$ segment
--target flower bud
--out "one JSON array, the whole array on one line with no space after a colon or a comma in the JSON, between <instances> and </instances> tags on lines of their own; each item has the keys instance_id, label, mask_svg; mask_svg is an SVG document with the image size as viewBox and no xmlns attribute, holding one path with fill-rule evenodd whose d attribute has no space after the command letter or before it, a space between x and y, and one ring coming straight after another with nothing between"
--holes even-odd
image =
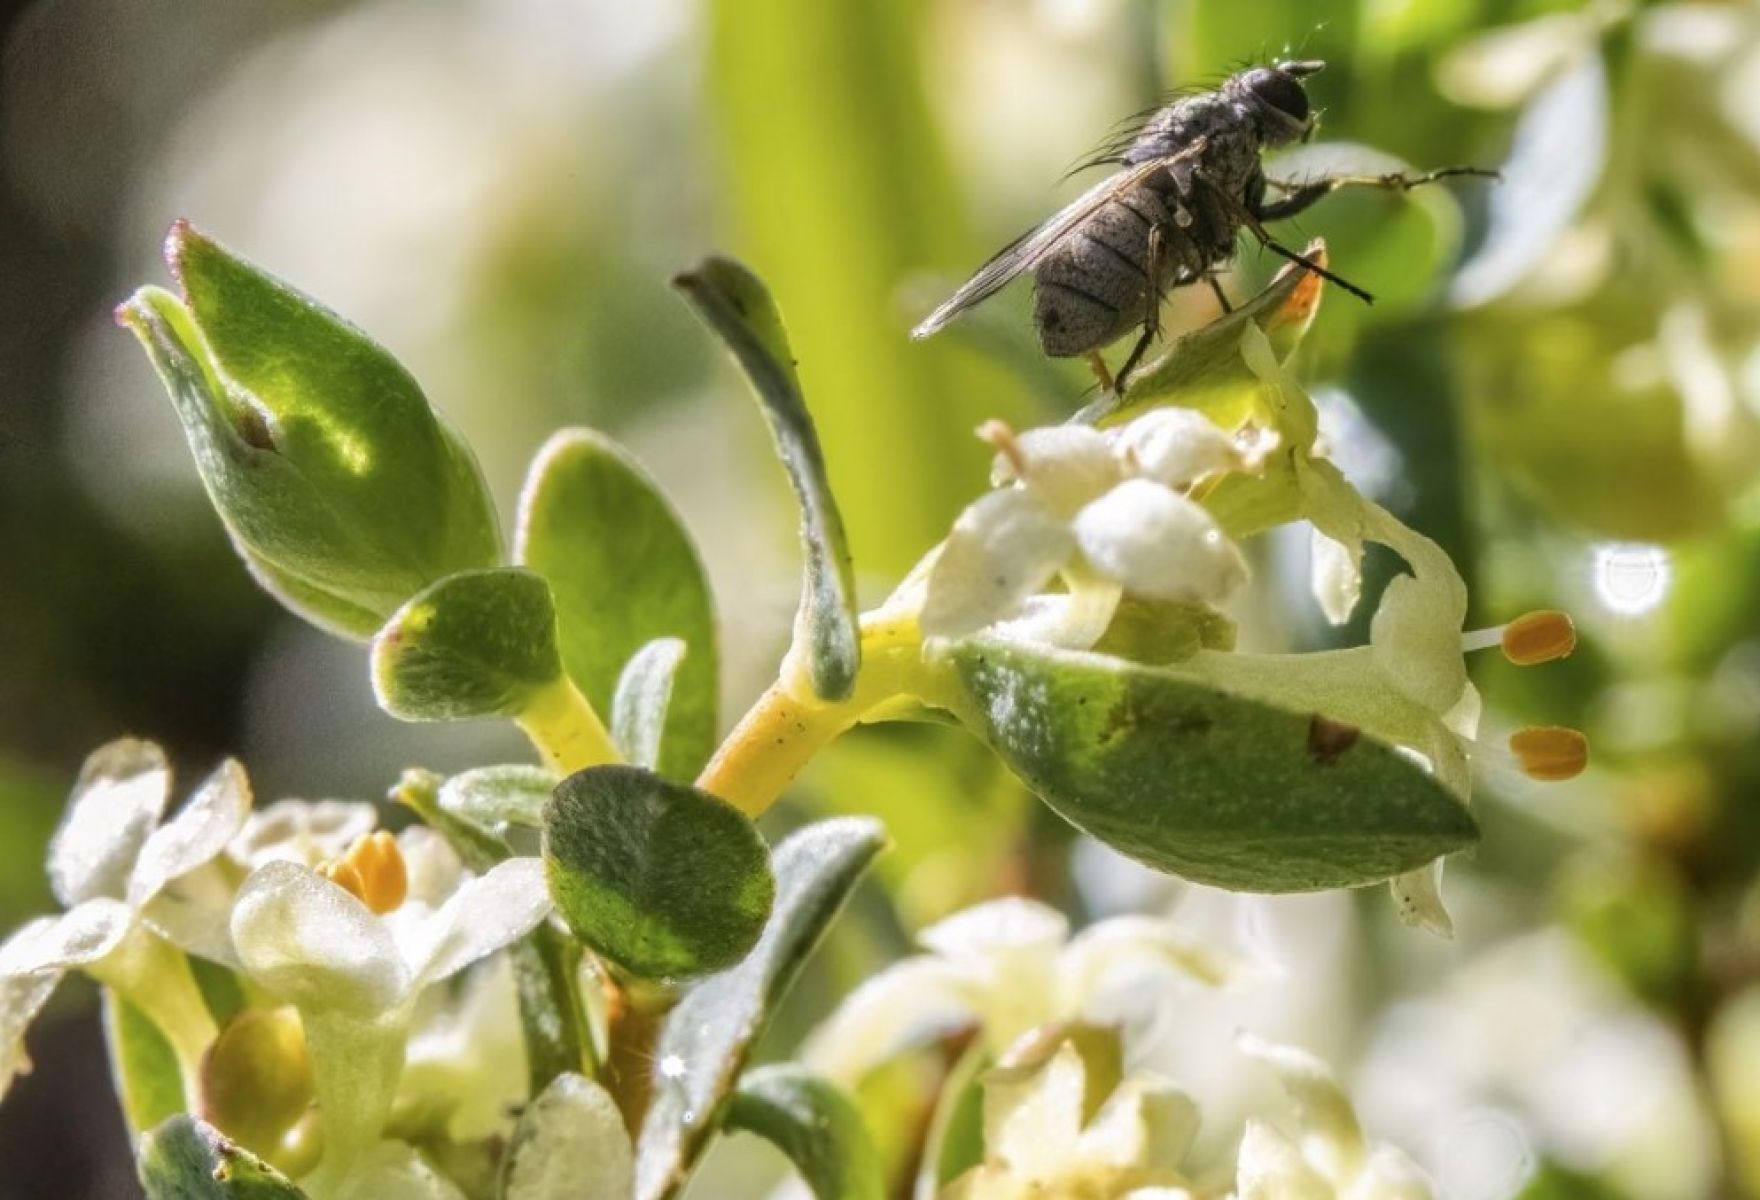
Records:
<instances>
[{"instance_id":1,"label":"flower bud","mask_svg":"<svg viewBox=\"0 0 1760 1200\"><path fill-rule=\"evenodd\" d=\"M118 321L138 336L171 396L212 503L254 576L289 608L321 627L347 636L368 637L409 597L446 574L500 562L499 531L485 484L471 453L431 408L414 380L385 350L333 314L180 222L167 237L167 258L184 296L146 286L117 310Z\"/></svg>"}]
</instances>

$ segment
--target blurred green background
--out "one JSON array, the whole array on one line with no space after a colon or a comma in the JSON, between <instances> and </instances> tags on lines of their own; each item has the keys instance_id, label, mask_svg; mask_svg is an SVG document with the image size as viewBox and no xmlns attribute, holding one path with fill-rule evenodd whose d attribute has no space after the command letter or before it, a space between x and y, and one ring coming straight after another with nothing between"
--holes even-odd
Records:
<instances>
[{"instance_id":1,"label":"blurred green background","mask_svg":"<svg viewBox=\"0 0 1760 1200\"><path fill-rule=\"evenodd\" d=\"M831 810L880 813L898 843L773 1040L775 1053L926 922L986 895L1030 890L1082 917L1163 910L1267 967L1226 995L1181 997L1146 1058L1207 1098L1205 1138L1226 1143L1253 1095L1227 1045L1237 1027L1308 1044L1341 1066L1372 1129L1425 1162L1446 1198L1760 1196L1760 86L1760 7L1747 3L1581 4L1485 0L5 0L0 108L0 931L48 906L41 851L85 750L126 731L163 740L187 780L230 752L248 763L260 795L378 797L403 766L459 767L526 753L498 726L404 727L374 710L362 653L302 626L255 591L206 506L169 404L109 309L139 281L163 281L158 241L180 215L340 310L398 353L477 449L506 513L528 457L554 426L589 423L622 438L659 475L701 541L724 620L726 720L764 685L785 642L798 576L789 500L758 418L666 281L711 248L744 257L783 303L869 598L878 598L985 483L978 420L1049 421L1073 410L1089 380L1033 351L1023 287L930 344L909 343L905 330L959 275L1087 183L1059 177L1121 117L1164 93L1288 51L1329 61L1312 85L1326 140L1356 143L1419 165L1501 165L1501 186L1331 197L1289 232L1328 238L1335 268L1380 297L1372 309L1333 292L1299 360L1348 474L1458 556L1487 625L1543 605L1572 611L1585 643L1569 663L1534 671L1474 661L1489 703L1482 846L1445 884L1460 934L1448 944L1399 927L1383 894L1239 899L1155 878L1072 836L961 735L922 728L856 734L811 769L778 821ZM0 1105L0 1197L133 1196L88 994L70 985L31 1038L39 1068ZM1305 538L1264 545L1244 642L1302 648L1364 633L1325 630L1306 591ZM1571 785L1534 788L1497 762L1498 734L1526 721L1578 725L1592 737L1595 765ZM932 1062L866 1095L884 1146L898 1149ZM706 1194L760 1194L774 1162L736 1143ZM1275 265L1249 250L1229 288L1242 296ZM1209 319L1208 295L1175 298L1175 329Z\"/></svg>"}]
</instances>

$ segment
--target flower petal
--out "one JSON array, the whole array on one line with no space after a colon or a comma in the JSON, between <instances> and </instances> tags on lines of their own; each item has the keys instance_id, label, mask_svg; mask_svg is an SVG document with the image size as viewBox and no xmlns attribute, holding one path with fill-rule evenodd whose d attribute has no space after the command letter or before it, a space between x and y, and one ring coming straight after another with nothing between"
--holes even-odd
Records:
<instances>
[{"instance_id":1,"label":"flower petal","mask_svg":"<svg viewBox=\"0 0 1760 1200\"><path fill-rule=\"evenodd\" d=\"M1077 578L1066 577L1069 593L1029 596L1019 607L1020 615L996 624L991 632L997 637L1073 650L1089 650L1104 636L1117 612L1124 591L1115 583L1082 573Z\"/></svg>"},{"instance_id":2,"label":"flower petal","mask_svg":"<svg viewBox=\"0 0 1760 1200\"><path fill-rule=\"evenodd\" d=\"M1168 1169L1177 1165L1188 1151L1199 1125L1199 1111L1193 1100L1168 1082L1148 1075L1135 1075L1118 1084L1080 1137L1080 1158L1105 1164L1118 1170Z\"/></svg>"},{"instance_id":3,"label":"flower petal","mask_svg":"<svg viewBox=\"0 0 1760 1200\"><path fill-rule=\"evenodd\" d=\"M133 912L120 901L99 898L88 901L59 916L35 919L19 929L0 948L0 977L12 977L88 966L110 954L129 932L133 923Z\"/></svg>"},{"instance_id":4,"label":"flower petal","mask_svg":"<svg viewBox=\"0 0 1760 1200\"><path fill-rule=\"evenodd\" d=\"M152 743L136 739L120 739L97 749L86 759L64 817L48 848L47 869L54 894L67 908L99 896L123 897L136 859L163 812L170 785L170 771L162 750Z\"/></svg>"},{"instance_id":5,"label":"flower petal","mask_svg":"<svg viewBox=\"0 0 1760 1200\"><path fill-rule=\"evenodd\" d=\"M252 800L249 782L240 763L229 758L209 777L171 819L151 833L142 846L127 885L127 902L136 909L143 905L172 880L200 866L221 854L239 831L249 815Z\"/></svg>"},{"instance_id":6,"label":"flower petal","mask_svg":"<svg viewBox=\"0 0 1760 1200\"><path fill-rule=\"evenodd\" d=\"M616 1104L602 1086L579 1075L565 1074L556 1078L524 1111L509 1144L502 1195L505 1200L627 1200L633 1185L633 1156L630 1142Z\"/></svg>"},{"instance_id":7,"label":"flower petal","mask_svg":"<svg viewBox=\"0 0 1760 1200\"><path fill-rule=\"evenodd\" d=\"M1113 983L1139 982L1145 973L1177 972L1205 985L1222 986L1235 974L1238 965L1185 934L1167 920L1141 916L1121 916L1097 923L1075 937L1058 957L1056 973L1058 985L1066 997L1065 1010L1074 1015L1084 1014L1090 999Z\"/></svg>"},{"instance_id":8,"label":"flower petal","mask_svg":"<svg viewBox=\"0 0 1760 1200\"><path fill-rule=\"evenodd\" d=\"M1433 1200L1434 1191L1428 1176L1409 1156L1395 1147L1382 1145L1375 1148L1365 1169L1355 1182L1350 1194L1350 1200Z\"/></svg>"},{"instance_id":9,"label":"flower petal","mask_svg":"<svg viewBox=\"0 0 1760 1200\"><path fill-rule=\"evenodd\" d=\"M0 1098L4 1097L13 1079L31 1070L31 1064L25 1045L25 1032L63 977L64 972L50 971L30 975L0 976Z\"/></svg>"},{"instance_id":10,"label":"flower petal","mask_svg":"<svg viewBox=\"0 0 1760 1200\"><path fill-rule=\"evenodd\" d=\"M1207 476L1239 468L1243 459L1232 438L1207 417L1189 408L1164 408L1153 411L1113 431L1111 438L1113 449L1132 473L1181 492Z\"/></svg>"},{"instance_id":11,"label":"flower petal","mask_svg":"<svg viewBox=\"0 0 1760 1200\"><path fill-rule=\"evenodd\" d=\"M917 940L936 954L953 959L980 959L1002 952L1028 950L1049 954L1061 947L1068 935L1068 920L1061 912L1037 901L1016 897L1009 897L972 906L921 931Z\"/></svg>"},{"instance_id":12,"label":"flower petal","mask_svg":"<svg viewBox=\"0 0 1760 1200\"><path fill-rule=\"evenodd\" d=\"M983 1112L984 1142L988 1157L1005 1165L1011 1174L1033 1181L1051 1181L1070 1166L1079 1137L1087 1074L1077 1048L1066 1040L1047 1063L1031 1068L998 1068L985 1080Z\"/></svg>"},{"instance_id":13,"label":"flower petal","mask_svg":"<svg viewBox=\"0 0 1760 1200\"><path fill-rule=\"evenodd\" d=\"M498 864L483 875L464 882L432 917L415 928L405 953L415 988L438 982L525 935L550 913L552 905L541 860L535 857L514 857Z\"/></svg>"},{"instance_id":14,"label":"flower petal","mask_svg":"<svg viewBox=\"0 0 1760 1200\"><path fill-rule=\"evenodd\" d=\"M409 826L397 834L396 841L407 872L407 898L433 909L440 906L457 891L464 874L461 860L442 835L428 826L419 824Z\"/></svg>"},{"instance_id":15,"label":"flower petal","mask_svg":"<svg viewBox=\"0 0 1760 1200\"><path fill-rule=\"evenodd\" d=\"M231 917L231 938L248 975L268 992L303 1009L340 1011L359 1016L375 1015L394 1007L405 995L409 978L389 929L352 894L303 867L290 862L272 862L252 872L241 887Z\"/></svg>"},{"instance_id":16,"label":"flower petal","mask_svg":"<svg viewBox=\"0 0 1760 1200\"><path fill-rule=\"evenodd\" d=\"M275 861L288 861L314 868L324 861L342 855L354 842L377 827L377 812L372 804L351 801L286 799L276 802L252 814L226 851L230 858L250 870Z\"/></svg>"},{"instance_id":17,"label":"flower petal","mask_svg":"<svg viewBox=\"0 0 1760 1200\"><path fill-rule=\"evenodd\" d=\"M413 1149L401 1142L384 1141L367 1154L348 1174L334 1192L334 1200L466 1200L464 1193Z\"/></svg>"},{"instance_id":18,"label":"flower petal","mask_svg":"<svg viewBox=\"0 0 1760 1200\"><path fill-rule=\"evenodd\" d=\"M814 1033L803 1050L802 1059L817 1072L846 1085L853 1085L871 1070L903 1052L976 1022L979 1014L966 975L941 959L925 956L898 962L861 983Z\"/></svg>"},{"instance_id":19,"label":"flower petal","mask_svg":"<svg viewBox=\"0 0 1760 1200\"><path fill-rule=\"evenodd\" d=\"M163 892L153 898L139 914L144 923L157 934L189 954L235 969L242 969L242 964L232 942L230 898L223 907L208 900Z\"/></svg>"},{"instance_id":20,"label":"flower petal","mask_svg":"<svg viewBox=\"0 0 1760 1200\"><path fill-rule=\"evenodd\" d=\"M1336 1193L1330 1183L1306 1162L1293 1142L1273 1127L1258 1119L1250 1119L1247 1124L1238 1154L1235 1197L1239 1200L1335 1200Z\"/></svg>"},{"instance_id":21,"label":"flower petal","mask_svg":"<svg viewBox=\"0 0 1760 1200\"><path fill-rule=\"evenodd\" d=\"M1067 516L1117 483L1121 477L1120 465L1114 456L1107 437L1091 427L1079 425L1056 425L1031 429L1013 437L1005 452L997 457L992 473L992 483L1001 484L1020 480L1037 500L1061 516Z\"/></svg>"},{"instance_id":22,"label":"flower petal","mask_svg":"<svg viewBox=\"0 0 1760 1200\"><path fill-rule=\"evenodd\" d=\"M1301 1126L1302 1156L1328 1179L1343 1185L1356 1177L1363 1168L1368 1150L1350 1100L1339 1086L1330 1068L1319 1058L1300 1048L1272 1043L1244 1034L1238 1041L1243 1052L1272 1068L1296 1105Z\"/></svg>"},{"instance_id":23,"label":"flower petal","mask_svg":"<svg viewBox=\"0 0 1760 1200\"><path fill-rule=\"evenodd\" d=\"M1070 556L1075 544L1069 528L1030 492L1017 486L985 494L960 515L930 570L921 622L926 637L953 637L971 633L1005 615L1028 596L1040 590Z\"/></svg>"},{"instance_id":24,"label":"flower petal","mask_svg":"<svg viewBox=\"0 0 1760 1200\"><path fill-rule=\"evenodd\" d=\"M1425 866L1389 880L1398 916L1405 924L1425 929L1442 937L1452 938L1454 934L1453 922L1442 900L1439 887L1444 861L1440 858Z\"/></svg>"},{"instance_id":25,"label":"flower petal","mask_svg":"<svg viewBox=\"0 0 1760 1200\"><path fill-rule=\"evenodd\" d=\"M1127 480L1081 510L1072 522L1077 544L1096 570L1122 584L1127 592L1156 599L1217 604L1231 596L1247 579L1247 567L1238 549L1201 506L1159 484L1145 479Z\"/></svg>"},{"instance_id":26,"label":"flower petal","mask_svg":"<svg viewBox=\"0 0 1760 1200\"><path fill-rule=\"evenodd\" d=\"M1361 597L1363 544L1359 539L1349 543L1333 539L1315 528L1311 536L1310 569L1312 591L1324 614L1332 625L1343 625L1349 618Z\"/></svg>"}]
</instances>

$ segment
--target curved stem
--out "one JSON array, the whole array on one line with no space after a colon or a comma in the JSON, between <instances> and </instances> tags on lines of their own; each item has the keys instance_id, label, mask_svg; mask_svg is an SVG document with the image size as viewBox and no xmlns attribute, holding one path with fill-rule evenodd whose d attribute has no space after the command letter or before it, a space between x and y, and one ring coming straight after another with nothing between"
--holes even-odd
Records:
<instances>
[{"instance_id":1,"label":"curved stem","mask_svg":"<svg viewBox=\"0 0 1760 1200\"><path fill-rule=\"evenodd\" d=\"M793 673L787 671L758 698L729 734L697 780L697 787L730 802L754 819L768 809L813 755L877 708L904 695L933 704L947 704L941 670L925 660L915 611L884 607L862 618L862 666L854 692L847 700L831 703L812 696L809 688L793 685Z\"/></svg>"},{"instance_id":2,"label":"curved stem","mask_svg":"<svg viewBox=\"0 0 1760 1200\"><path fill-rule=\"evenodd\" d=\"M590 767L624 761L597 711L565 674L536 694L531 703L514 718L542 756L547 767L565 775Z\"/></svg>"}]
</instances>

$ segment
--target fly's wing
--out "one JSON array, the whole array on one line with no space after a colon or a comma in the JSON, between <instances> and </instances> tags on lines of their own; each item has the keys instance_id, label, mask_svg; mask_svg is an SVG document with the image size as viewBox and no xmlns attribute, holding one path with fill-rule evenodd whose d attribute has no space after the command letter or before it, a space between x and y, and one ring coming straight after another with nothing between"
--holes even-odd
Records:
<instances>
[{"instance_id":1,"label":"fly's wing","mask_svg":"<svg viewBox=\"0 0 1760 1200\"><path fill-rule=\"evenodd\" d=\"M1199 138L1176 154L1149 160L1102 180L1043 224L1025 234L985 263L969 280L911 331L913 339L923 339L937 332L963 312L990 297L1014 279L1028 271L1088 219L1116 197L1144 182L1151 176L1177 162L1197 156L1204 148L1204 140Z\"/></svg>"}]
</instances>

